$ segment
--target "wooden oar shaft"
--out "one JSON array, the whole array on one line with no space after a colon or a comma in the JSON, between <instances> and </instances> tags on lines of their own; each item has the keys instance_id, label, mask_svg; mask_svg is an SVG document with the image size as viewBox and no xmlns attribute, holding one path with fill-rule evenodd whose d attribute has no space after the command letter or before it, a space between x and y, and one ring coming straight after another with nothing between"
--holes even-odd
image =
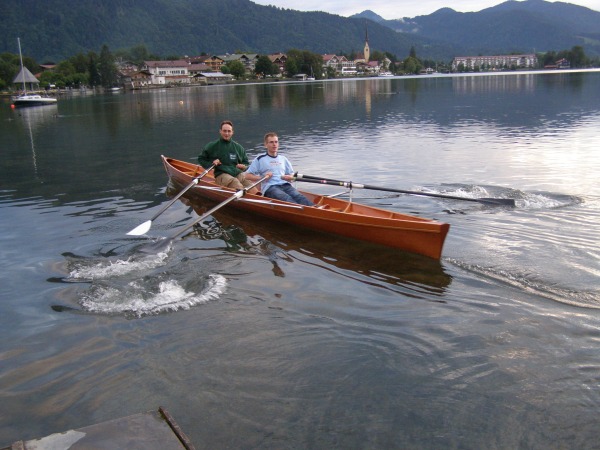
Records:
<instances>
[{"instance_id":1,"label":"wooden oar shaft","mask_svg":"<svg viewBox=\"0 0 600 450\"><path fill-rule=\"evenodd\" d=\"M258 185L267 178L266 176L240 191L237 191L232 195L200 216L191 223L180 230L170 237L140 249L139 250L146 253L154 253L162 251L168 247L172 241L182 235L195 225L216 211L234 200L241 198L250 190L254 187Z\"/></svg>"},{"instance_id":2,"label":"wooden oar shaft","mask_svg":"<svg viewBox=\"0 0 600 450\"><path fill-rule=\"evenodd\" d=\"M214 165L207 169L201 174L194 178L184 189L180 191L178 195L169 202L163 207L150 219L139 225L126 234L131 235L137 236L145 234L150 230L153 221L157 218L172 205L183 195L190 189L197 184L199 180L209 173L209 171L215 167Z\"/></svg>"},{"instance_id":3,"label":"wooden oar shaft","mask_svg":"<svg viewBox=\"0 0 600 450\"><path fill-rule=\"evenodd\" d=\"M212 165L212 166L205 170L204 172L197 176L182 190L166 205L149 220L154 221L158 217L171 206L183 195L190 189L197 184L199 180L209 173L209 171L213 169L216 165Z\"/></svg>"},{"instance_id":4,"label":"wooden oar shaft","mask_svg":"<svg viewBox=\"0 0 600 450\"><path fill-rule=\"evenodd\" d=\"M295 178L299 181L339 186L351 189L367 189L421 196L476 202L493 205L515 206L515 203L513 199L490 198L472 198L449 195L406 190L368 185L332 179L325 179L307 175L295 173Z\"/></svg>"},{"instance_id":5,"label":"wooden oar shaft","mask_svg":"<svg viewBox=\"0 0 600 450\"><path fill-rule=\"evenodd\" d=\"M200 216L191 223L183 228L169 239L172 240L182 235L191 228L195 225L209 216L219 209L223 207L234 200L238 199L242 197L250 190L264 181L267 177L265 176L251 185L241 190L237 191L231 196L222 202L212 208Z\"/></svg>"}]
</instances>

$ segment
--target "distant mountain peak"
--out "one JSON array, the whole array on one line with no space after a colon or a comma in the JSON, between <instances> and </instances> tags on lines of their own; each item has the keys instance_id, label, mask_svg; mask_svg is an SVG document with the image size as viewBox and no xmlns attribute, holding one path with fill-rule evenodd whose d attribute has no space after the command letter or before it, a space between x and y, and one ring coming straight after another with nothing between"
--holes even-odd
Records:
<instances>
[{"instance_id":1,"label":"distant mountain peak","mask_svg":"<svg viewBox=\"0 0 600 450\"><path fill-rule=\"evenodd\" d=\"M352 18L362 18L374 21L375 22L385 22L385 19L377 14L370 10L366 10L362 12L351 16L349 17Z\"/></svg>"},{"instance_id":2,"label":"distant mountain peak","mask_svg":"<svg viewBox=\"0 0 600 450\"><path fill-rule=\"evenodd\" d=\"M453 9L449 7L443 7L434 12L433 14L450 13L456 13L456 10Z\"/></svg>"}]
</instances>

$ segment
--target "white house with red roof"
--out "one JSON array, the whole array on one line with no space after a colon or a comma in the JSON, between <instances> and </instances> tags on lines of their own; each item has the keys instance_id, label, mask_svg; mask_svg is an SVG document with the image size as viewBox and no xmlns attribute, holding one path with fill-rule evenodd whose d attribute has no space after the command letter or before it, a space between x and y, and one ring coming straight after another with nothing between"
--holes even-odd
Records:
<instances>
[{"instance_id":1,"label":"white house with red roof","mask_svg":"<svg viewBox=\"0 0 600 450\"><path fill-rule=\"evenodd\" d=\"M163 85L176 84L190 84L190 75L189 71L190 65L186 60L173 60L169 61L145 61L141 69L151 74L151 84Z\"/></svg>"}]
</instances>

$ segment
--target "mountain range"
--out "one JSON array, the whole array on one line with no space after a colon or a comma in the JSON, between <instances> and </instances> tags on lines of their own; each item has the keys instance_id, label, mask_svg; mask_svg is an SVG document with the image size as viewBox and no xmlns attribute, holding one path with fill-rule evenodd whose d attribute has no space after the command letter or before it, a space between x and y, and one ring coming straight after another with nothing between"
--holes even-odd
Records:
<instances>
[{"instance_id":1,"label":"mountain range","mask_svg":"<svg viewBox=\"0 0 600 450\"><path fill-rule=\"evenodd\" d=\"M104 43L112 50L127 49L142 45L150 52L165 57L173 56L243 52L260 53L284 52L294 48L322 54L362 52L367 31L371 49L391 53L403 60L413 47L420 58L449 62L454 56L469 54L529 53L534 51L565 50L581 44L588 56L600 56L600 13L572 4L540 0L510 1L478 12L460 13L446 7L429 15L387 21L370 10L349 18L322 12L304 12L256 4L249 0L65 0L2 0L3 19L0 29L0 52L18 53L16 37L20 37L24 55L32 57L39 62L58 62L78 53L99 52Z\"/></svg>"},{"instance_id":2,"label":"mountain range","mask_svg":"<svg viewBox=\"0 0 600 450\"><path fill-rule=\"evenodd\" d=\"M351 17L368 19L388 27L398 32L422 37L436 41L443 41L460 50L466 55L509 53L533 53L537 51L562 50L570 49L574 46L583 46L588 56L600 56L600 12L584 7L562 2L549 2L542 0L534 0L518 1L510 0L495 6L476 12L462 13L449 8L443 8L429 15L391 20L386 20L369 10Z\"/></svg>"}]
</instances>

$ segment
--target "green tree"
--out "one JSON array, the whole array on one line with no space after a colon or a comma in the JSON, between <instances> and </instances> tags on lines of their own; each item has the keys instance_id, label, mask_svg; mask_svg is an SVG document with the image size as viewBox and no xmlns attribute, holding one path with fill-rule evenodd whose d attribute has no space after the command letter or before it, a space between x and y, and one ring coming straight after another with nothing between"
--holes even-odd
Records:
<instances>
[{"instance_id":1,"label":"green tree","mask_svg":"<svg viewBox=\"0 0 600 450\"><path fill-rule=\"evenodd\" d=\"M98 64L99 66L99 60L98 55L94 52L89 52L88 57L88 66L89 82L92 87L102 85L102 79L100 74Z\"/></svg>"},{"instance_id":2,"label":"green tree","mask_svg":"<svg viewBox=\"0 0 600 450\"><path fill-rule=\"evenodd\" d=\"M4 81L4 86L12 88L14 79L20 70L20 58L18 54L6 53L2 53L0 56L0 80ZM41 69L35 60L31 57L23 56L23 65L34 74L39 73Z\"/></svg>"},{"instance_id":3,"label":"green tree","mask_svg":"<svg viewBox=\"0 0 600 450\"><path fill-rule=\"evenodd\" d=\"M55 71L46 71L41 74L39 79L41 87L46 87L51 84L53 84L60 88L63 88L68 85L67 81L67 77L60 73Z\"/></svg>"},{"instance_id":4,"label":"green tree","mask_svg":"<svg viewBox=\"0 0 600 450\"><path fill-rule=\"evenodd\" d=\"M103 45L101 51L98 64L98 70L100 75L101 81L102 86L107 87L114 86L117 82L117 69L114 58L107 45Z\"/></svg>"},{"instance_id":5,"label":"green tree","mask_svg":"<svg viewBox=\"0 0 600 450\"><path fill-rule=\"evenodd\" d=\"M370 60L372 61L376 61L380 62L387 56L382 52L377 50L373 50L370 55Z\"/></svg>"},{"instance_id":6,"label":"green tree","mask_svg":"<svg viewBox=\"0 0 600 450\"><path fill-rule=\"evenodd\" d=\"M290 58L288 55L288 58L285 64L285 73L286 73L288 77L292 77L297 74L300 73L299 70L297 62L294 58Z\"/></svg>"},{"instance_id":7,"label":"green tree","mask_svg":"<svg viewBox=\"0 0 600 450\"><path fill-rule=\"evenodd\" d=\"M87 73L88 71L88 58L82 53L78 53L67 60L73 65L76 73Z\"/></svg>"},{"instance_id":8,"label":"green tree","mask_svg":"<svg viewBox=\"0 0 600 450\"><path fill-rule=\"evenodd\" d=\"M139 45L132 48L129 53L130 57L129 59L134 63L140 65L145 61L152 60L154 59L149 56L151 56L148 51L145 45Z\"/></svg>"},{"instance_id":9,"label":"green tree","mask_svg":"<svg viewBox=\"0 0 600 450\"><path fill-rule=\"evenodd\" d=\"M64 77L69 77L73 75L77 72L74 65L68 60L62 62L58 64L54 70L54 72L63 76Z\"/></svg>"},{"instance_id":10,"label":"green tree","mask_svg":"<svg viewBox=\"0 0 600 450\"><path fill-rule=\"evenodd\" d=\"M268 57L264 55L259 57L255 66L254 73L259 77L263 77L277 73L277 68Z\"/></svg>"},{"instance_id":11,"label":"green tree","mask_svg":"<svg viewBox=\"0 0 600 450\"><path fill-rule=\"evenodd\" d=\"M419 74L422 68L422 64L417 58L410 56L404 60L404 71L405 73L414 74Z\"/></svg>"},{"instance_id":12,"label":"green tree","mask_svg":"<svg viewBox=\"0 0 600 450\"><path fill-rule=\"evenodd\" d=\"M55 80L60 76L53 71L45 71L40 74L39 78L40 84L42 87L46 86L50 84L55 84Z\"/></svg>"},{"instance_id":13,"label":"green tree","mask_svg":"<svg viewBox=\"0 0 600 450\"><path fill-rule=\"evenodd\" d=\"M574 46L569 53L568 61L569 60L572 67L584 67L588 65L589 61L585 54L584 50L582 46Z\"/></svg>"},{"instance_id":14,"label":"green tree","mask_svg":"<svg viewBox=\"0 0 600 450\"><path fill-rule=\"evenodd\" d=\"M0 58L0 79L4 86L2 87L11 86L12 82L17 74L20 67L12 61L11 62L11 58L5 58L3 54Z\"/></svg>"},{"instance_id":15,"label":"green tree","mask_svg":"<svg viewBox=\"0 0 600 450\"><path fill-rule=\"evenodd\" d=\"M288 58L286 64L286 71L289 77L300 73L310 74L314 74L315 78L320 79L322 78L323 59L322 55L304 50L292 49L285 53ZM289 68L287 67L289 62Z\"/></svg>"},{"instance_id":16,"label":"green tree","mask_svg":"<svg viewBox=\"0 0 600 450\"><path fill-rule=\"evenodd\" d=\"M40 69L40 67L38 63L32 58L27 56L23 56L23 65L29 69L33 74L39 73ZM19 65L20 67L20 62Z\"/></svg>"},{"instance_id":17,"label":"green tree","mask_svg":"<svg viewBox=\"0 0 600 450\"><path fill-rule=\"evenodd\" d=\"M71 78L69 84L73 86L74 87L78 87L85 86L89 84L89 77L87 73L75 73Z\"/></svg>"},{"instance_id":18,"label":"green tree","mask_svg":"<svg viewBox=\"0 0 600 450\"><path fill-rule=\"evenodd\" d=\"M557 60L556 53L555 51L549 51L544 54L542 60L542 66L551 65L555 64L556 60Z\"/></svg>"},{"instance_id":19,"label":"green tree","mask_svg":"<svg viewBox=\"0 0 600 450\"><path fill-rule=\"evenodd\" d=\"M316 79L321 79L323 70L323 60L322 55L316 53L310 52L305 52L304 56L305 62L309 68L307 68L307 73L313 74Z\"/></svg>"},{"instance_id":20,"label":"green tree","mask_svg":"<svg viewBox=\"0 0 600 450\"><path fill-rule=\"evenodd\" d=\"M389 52L385 52L384 55L390 60L390 64L388 70L395 74L396 70L398 59L396 55Z\"/></svg>"},{"instance_id":21,"label":"green tree","mask_svg":"<svg viewBox=\"0 0 600 450\"><path fill-rule=\"evenodd\" d=\"M243 63L239 61L232 61L227 64L229 72L232 75L237 79L242 79L245 75L245 67Z\"/></svg>"}]
</instances>

